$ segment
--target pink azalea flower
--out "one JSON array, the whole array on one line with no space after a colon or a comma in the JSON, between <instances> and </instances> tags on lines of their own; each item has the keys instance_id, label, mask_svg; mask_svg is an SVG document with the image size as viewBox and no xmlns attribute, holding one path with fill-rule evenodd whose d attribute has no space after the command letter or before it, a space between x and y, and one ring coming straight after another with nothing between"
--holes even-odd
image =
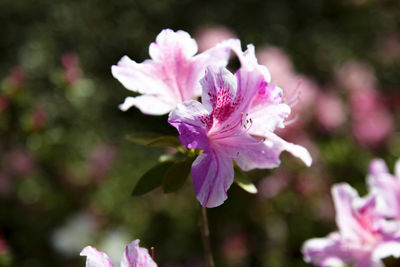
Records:
<instances>
[{"instance_id":1,"label":"pink azalea flower","mask_svg":"<svg viewBox=\"0 0 400 267\"><path fill-rule=\"evenodd\" d=\"M390 174L388 169L384 161L380 159L374 159L370 164L370 173L367 178L367 179L371 192L382 200L384 201L379 202L379 211L382 215L393 219L400 220L400 160L397 161L395 165L395 175Z\"/></svg>"},{"instance_id":2,"label":"pink azalea flower","mask_svg":"<svg viewBox=\"0 0 400 267\"><path fill-rule=\"evenodd\" d=\"M204 51L213 47L220 42L229 39L234 38L237 36L236 35L231 29L227 27L222 25L217 25L219 26L205 27L200 29L195 35L199 47L199 51Z\"/></svg>"},{"instance_id":3,"label":"pink azalea flower","mask_svg":"<svg viewBox=\"0 0 400 267\"><path fill-rule=\"evenodd\" d=\"M142 94L141 96L135 97L127 97L122 105L120 105L120 109L125 111L134 105L144 113L154 115L161 115L170 112L176 105L201 94L201 90L199 82L200 78L204 75L205 68L209 65L226 65L230 54L229 42L236 42L232 40L217 45L213 48L195 56L198 49L196 41L186 32L182 31L175 32L169 29L160 32L156 39L156 42L151 43L149 49L151 60L146 60L141 63L137 63L126 56L122 57L117 65L112 66L112 74L117 79L129 90Z\"/></svg>"},{"instance_id":4,"label":"pink azalea flower","mask_svg":"<svg viewBox=\"0 0 400 267\"><path fill-rule=\"evenodd\" d=\"M252 45L244 54L237 46L232 48L238 56L243 66L234 75L223 67L208 67L205 76L201 81L203 88L202 103L193 100L184 102L176 107L169 115L169 123L178 129L180 142L188 148L203 150L192 165L191 173L197 198L202 205L209 208L221 205L227 198L227 191L233 181L234 174L233 161L242 169L246 171L256 168L273 168L279 166L280 162L279 156L282 151L286 150L301 158L307 165L311 165L311 158L305 148L286 142L272 132L277 127L283 127L283 121L290 112L290 107L281 102L282 92L278 87L268 84L270 77L267 69L257 64Z\"/></svg>"},{"instance_id":5,"label":"pink azalea flower","mask_svg":"<svg viewBox=\"0 0 400 267\"><path fill-rule=\"evenodd\" d=\"M121 267L156 267L157 265L150 256L147 249L139 247L139 240L135 240L126 246L125 250L122 256L120 264ZM95 247L87 246L81 251L80 256L86 256L86 267L112 267L114 266L111 260L104 252L98 251Z\"/></svg>"},{"instance_id":6,"label":"pink azalea flower","mask_svg":"<svg viewBox=\"0 0 400 267\"><path fill-rule=\"evenodd\" d=\"M316 112L315 116L319 123L328 131L333 131L338 128L345 123L346 118L345 109L343 103L338 95L333 92L323 93L325 92L321 92L317 95L316 108L315 106Z\"/></svg>"},{"instance_id":7,"label":"pink azalea flower","mask_svg":"<svg viewBox=\"0 0 400 267\"><path fill-rule=\"evenodd\" d=\"M391 256L400 257L400 243L399 226L391 222L387 221L377 213L377 201L376 197L371 195L364 198L360 198L357 192L348 184L343 183L333 186L332 191L336 213L336 222L339 230L330 234L324 238L316 238L306 241L302 249L305 261L320 266L343 266L346 264L353 264L357 267L376 267L383 266L382 259Z\"/></svg>"},{"instance_id":8,"label":"pink azalea flower","mask_svg":"<svg viewBox=\"0 0 400 267\"><path fill-rule=\"evenodd\" d=\"M376 90L364 90L362 91L356 91L351 94L350 99L352 118L352 131L357 140L362 144L371 148L375 148L384 143L394 130L393 119L385 104Z\"/></svg>"}]
</instances>

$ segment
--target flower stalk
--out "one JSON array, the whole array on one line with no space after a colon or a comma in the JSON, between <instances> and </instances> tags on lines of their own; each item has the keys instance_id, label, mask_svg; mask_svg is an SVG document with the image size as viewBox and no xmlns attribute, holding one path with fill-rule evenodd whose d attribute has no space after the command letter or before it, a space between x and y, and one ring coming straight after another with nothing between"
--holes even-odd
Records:
<instances>
[{"instance_id":1,"label":"flower stalk","mask_svg":"<svg viewBox=\"0 0 400 267\"><path fill-rule=\"evenodd\" d=\"M207 267L215 267L215 264L213 258L210 242L210 233L208 225L207 213L206 208L200 205L199 204L200 210L200 225L202 240L205 258Z\"/></svg>"}]
</instances>

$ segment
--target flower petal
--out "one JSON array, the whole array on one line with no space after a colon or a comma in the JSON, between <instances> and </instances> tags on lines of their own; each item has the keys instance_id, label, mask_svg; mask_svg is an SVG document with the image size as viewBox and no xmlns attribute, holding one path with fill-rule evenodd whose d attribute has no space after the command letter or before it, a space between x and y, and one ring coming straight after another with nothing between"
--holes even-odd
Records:
<instances>
[{"instance_id":1,"label":"flower petal","mask_svg":"<svg viewBox=\"0 0 400 267\"><path fill-rule=\"evenodd\" d=\"M271 132L266 132L262 135L266 138L265 143L265 144L270 147L270 148L280 152L284 151L288 151L290 153L294 156L302 160L306 166L311 166L312 162L312 160L311 156L307 150L303 147L302 146L291 143L284 140L275 134Z\"/></svg>"},{"instance_id":2,"label":"flower petal","mask_svg":"<svg viewBox=\"0 0 400 267\"><path fill-rule=\"evenodd\" d=\"M152 59L158 62L162 62L169 56L175 56L182 57L188 59L196 53L198 49L196 41L190 36L187 32L180 30L176 32L170 29L165 29L160 32L156 38L156 42L151 43L149 49L149 53Z\"/></svg>"},{"instance_id":3,"label":"flower petal","mask_svg":"<svg viewBox=\"0 0 400 267\"><path fill-rule=\"evenodd\" d=\"M304 256L304 260L309 263L312 263L319 266L323 266L336 267L345 266L349 260L349 256L342 248L340 242L340 236L336 233L332 233L326 238L315 238L308 240L304 243L302 248L302 252Z\"/></svg>"},{"instance_id":4,"label":"flower petal","mask_svg":"<svg viewBox=\"0 0 400 267\"><path fill-rule=\"evenodd\" d=\"M384 242L378 245L375 249L372 254L372 258L374 261L378 261L385 258L392 256L396 258L400 258L400 241L390 241L388 242Z\"/></svg>"},{"instance_id":5,"label":"flower petal","mask_svg":"<svg viewBox=\"0 0 400 267\"><path fill-rule=\"evenodd\" d=\"M375 159L370 163L369 168L369 172L374 175L378 175L384 173L384 174L388 174L389 172L385 162L381 159Z\"/></svg>"},{"instance_id":6,"label":"flower petal","mask_svg":"<svg viewBox=\"0 0 400 267\"><path fill-rule=\"evenodd\" d=\"M378 197L378 205L377 210L381 215L393 218L400 218L400 180L396 177L390 174L384 161L380 159L376 159L371 162L369 167L370 173L367 177L367 182L371 193Z\"/></svg>"},{"instance_id":7,"label":"flower petal","mask_svg":"<svg viewBox=\"0 0 400 267\"><path fill-rule=\"evenodd\" d=\"M394 169L395 176L399 179L400 179L400 159L398 160L397 160L395 164Z\"/></svg>"},{"instance_id":8,"label":"flower petal","mask_svg":"<svg viewBox=\"0 0 400 267\"><path fill-rule=\"evenodd\" d=\"M86 267L113 267L113 264L109 257L104 253L91 246L87 246L81 251L80 256L85 256L87 257L86 262Z\"/></svg>"},{"instance_id":9,"label":"flower petal","mask_svg":"<svg viewBox=\"0 0 400 267\"><path fill-rule=\"evenodd\" d=\"M199 155L193 163L191 173L197 198L201 205L208 208L216 207L222 204L227 198L227 191L233 182L234 171L232 159L228 158L212 150L206 151Z\"/></svg>"},{"instance_id":10,"label":"flower petal","mask_svg":"<svg viewBox=\"0 0 400 267\"><path fill-rule=\"evenodd\" d=\"M137 63L129 58L128 56L123 56L117 64L111 67L112 75L117 79L129 90L143 94L158 94L162 95L166 97L172 97L174 96L173 92L168 92L171 90L166 83L159 77L163 77L159 72L161 71L159 67L151 60L147 60L142 63Z\"/></svg>"},{"instance_id":11,"label":"flower petal","mask_svg":"<svg viewBox=\"0 0 400 267\"><path fill-rule=\"evenodd\" d=\"M346 183L340 183L342 184L337 184L332 187L332 192L336 213L336 222L341 234L343 238L357 242L369 242L373 243L376 242L376 238L375 232L377 227L378 217L376 213L376 199L373 195L365 198L360 198L356 190Z\"/></svg>"},{"instance_id":12,"label":"flower petal","mask_svg":"<svg viewBox=\"0 0 400 267\"><path fill-rule=\"evenodd\" d=\"M125 251L122 257L121 262L121 267L156 267L157 265L150 256L147 249L139 247L139 240L135 240L126 246Z\"/></svg>"},{"instance_id":13,"label":"flower petal","mask_svg":"<svg viewBox=\"0 0 400 267\"><path fill-rule=\"evenodd\" d=\"M133 106L137 107L142 113L152 115L160 115L167 114L172 109L176 106L175 103L169 103L165 101L162 97L155 95L143 95L136 97L126 97L123 103L118 106L123 111L127 110Z\"/></svg>"},{"instance_id":14,"label":"flower petal","mask_svg":"<svg viewBox=\"0 0 400 267\"><path fill-rule=\"evenodd\" d=\"M282 150L268 147L263 141L255 139L247 134L240 134L236 135L233 135L227 138L220 139L213 142L213 148L219 153L231 158L233 158L238 165L242 170L246 171L257 168L274 168L279 166L280 162L279 156Z\"/></svg>"},{"instance_id":15,"label":"flower petal","mask_svg":"<svg viewBox=\"0 0 400 267\"><path fill-rule=\"evenodd\" d=\"M212 126L212 118L208 112L201 103L191 100L178 105L169 115L168 122L177 129L180 135L179 138L183 145L189 148L196 148L202 150L208 149L209 145L209 140L206 132L208 128Z\"/></svg>"},{"instance_id":16,"label":"flower petal","mask_svg":"<svg viewBox=\"0 0 400 267\"><path fill-rule=\"evenodd\" d=\"M254 45L251 44L247 45L247 49L244 53L241 49L240 44L239 45L235 45L231 46L232 49L237 56L241 64L242 68L244 68L250 71L256 69L261 73L262 73L264 80L268 83L270 82L271 78L271 76L269 70L263 65L258 64L258 62L255 53L255 49Z\"/></svg>"},{"instance_id":17,"label":"flower petal","mask_svg":"<svg viewBox=\"0 0 400 267\"><path fill-rule=\"evenodd\" d=\"M206 70L205 76L200 82L203 88L202 103L209 112L213 112L213 116L220 121L225 121L234 110L236 107L235 102L237 83L234 75L224 67L209 66Z\"/></svg>"},{"instance_id":18,"label":"flower petal","mask_svg":"<svg viewBox=\"0 0 400 267\"><path fill-rule=\"evenodd\" d=\"M215 47L209 49L198 55L193 58L192 69L193 73L195 73L198 75L192 75L191 79L194 80L193 83L197 83L203 77L205 68L212 65L217 67L222 66L226 66L228 63L232 48L236 46L240 46L240 40L236 39L230 39L217 44ZM202 86L197 86L195 90L195 96L202 96Z\"/></svg>"},{"instance_id":19,"label":"flower petal","mask_svg":"<svg viewBox=\"0 0 400 267\"><path fill-rule=\"evenodd\" d=\"M169 29L165 29L157 37L155 42L151 43L149 50L150 55L153 60L147 60L139 64L125 56L119 61L117 65L111 67L113 76L121 82L127 89L147 95L152 95L161 99L172 106L166 113L172 109L179 103L193 98L199 90L200 86L199 81L207 65L211 64L220 65L226 65L230 54L230 42L223 43L195 57L192 56L197 52L197 45L194 39L191 38L189 34L183 31L179 31L175 32ZM159 113L151 113L149 114L159 115Z\"/></svg>"},{"instance_id":20,"label":"flower petal","mask_svg":"<svg viewBox=\"0 0 400 267\"><path fill-rule=\"evenodd\" d=\"M263 73L261 72L259 68L246 68L242 66L235 74L237 78L238 82L237 97L241 99L241 105L238 109L238 112L242 112L247 113L254 98L259 91L266 87L268 83L265 78Z\"/></svg>"}]
</instances>

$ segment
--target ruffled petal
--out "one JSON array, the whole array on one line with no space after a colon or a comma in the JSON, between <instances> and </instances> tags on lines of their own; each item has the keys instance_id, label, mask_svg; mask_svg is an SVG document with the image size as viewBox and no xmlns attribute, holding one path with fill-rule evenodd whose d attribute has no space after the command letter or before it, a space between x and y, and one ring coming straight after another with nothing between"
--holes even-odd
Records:
<instances>
[{"instance_id":1,"label":"ruffled petal","mask_svg":"<svg viewBox=\"0 0 400 267\"><path fill-rule=\"evenodd\" d=\"M162 97L155 95L143 95L136 97L129 97L125 98L124 103L120 104L119 107L123 112L134 106L138 108L142 113L152 115L162 115L166 114L176 106L175 103L169 103L165 101Z\"/></svg>"},{"instance_id":2,"label":"ruffled petal","mask_svg":"<svg viewBox=\"0 0 400 267\"><path fill-rule=\"evenodd\" d=\"M156 267L157 265L150 256L147 249L139 247L139 240L135 240L126 246L124 253L121 260L121 267Z\"/></svg>"},{"instance_id":3,"label":"ruffled petal","mask_svg":"<svg viewBox=\"0 0 400 267\"><path fill-rule=\"evenodd\" d=\"M302 146L291 143L284 140L275 134L271 132L266 132L262 135L265 137L265 144L272 149L280 152L285 151L287 151L296 157L303 161L306 166L311 166L312 162L312 159L310 153L303 147Z\"/></svg>"},{"instance_id":4,"label":"ruffled petal","mask_svg":"<svg viewBox=\"0 0 400 267\"><path fill-rule=\"evenodd\" d=\"M156 38L156 42L151 43L149 49L149 53L152 59L158 62L163 62L169 56L177 56L182 57L188 59L196 54L198 47L196 42L187 32L180 30L176 32L170 29L165 29L160 32Z\"/></svg>"},{"instance_id":5,"label":"ruffled petal","mask_svg":"<svg viewBox=\"0 0 400 267\"><path fill-rule=\"evenodd\" d=\"M230 54L230 49L229 42L220 45L195 57L192 56L197 52L197 45L194 39L187 33L183 31L179 31L175 32L169 29L165 29L157 37L155 42L150 45L149 52L153 60L147 60L139 64L125 56L119 61L117 65L112 66L112 74L117 79L128 89L146 95L152 95L161 99L172 106L166 113L172 109L179 103L192 99L196 94L200 86L199 81L204 72L208 64L221 65L226 65Z\"/></svg>"},{"instance_id":6,"label":"ruffled petal","mask_svg":"<svg viewBox=\"0 0 400 267\"><path fill-rule=\"evenodd\" d=\"M128 56L123 56L117 64L111 67L112 75L122 83L124 87L129 90L143 94L158 94L167 97L173 98L174 94L165 82L161 79L162 75L161 70L153 61L147 60L142 63L137 63L129 58Z\"/></svg>"},{"instance_id":7,"label":"ruffled petal","mask_svg":"<svg viewBox=\"0 0 400 267\"><path fill-rule=\"evenodd\" d=\"M271 78L271 76L269 70L263 65L258 64L258 62L255 53L255 49L254 45L251 44L247 45L247 49L244 53L242 50L239 42L239 45L230 46L238 58L241 64L241 68L244 68L250 71L256 69L261 73L262 73L264 80L268 83L270 82Z\"/></svg>"},{"instance_id":8,"label":"ruffled petal","mask_svg":"<svg viewBox=\"0 0 400 267\"><path fill-rule=\"evenodd\" d=\"M183 145L189 148L196 148L202 150L208 149L209 145L209 141L206 130L212 125L212 118L211 116L201 103L191 100L178 105L169 115L168 122L177 129L180 135L179 138Z\"/></svg>"},{"instance_id":9,"label":"ruffled petal","mask_svg":"<svg viewBox=\"0 0 400 267\"><path fill-rule=\"evenodd\" d=\"M210 208L216 207L222 204L227 198L227 191L233 182L234 171L233 168L233 163L231 158L218 154L215 151L212 150L206 151L199 155L193 163L191 171L194 187L198 201L205 207Z\"/></svg>"},{"instance_id":10,"label":"ruffled petal","mask_svg":"<svg viewBox=\"0 0 400 267\"><path fill-rule=\"evenodd\" d=\"M81 251L80 256L85 256L87 257L86 262L86 267L113 267L113 264L109 257L104 253L91 246L87 246Z\"/></svg>"}]
</instances>

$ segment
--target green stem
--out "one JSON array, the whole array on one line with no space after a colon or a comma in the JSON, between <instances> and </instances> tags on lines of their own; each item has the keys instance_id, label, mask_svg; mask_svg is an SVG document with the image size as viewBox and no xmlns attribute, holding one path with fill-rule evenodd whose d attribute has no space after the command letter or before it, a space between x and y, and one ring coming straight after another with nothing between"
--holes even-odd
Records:
<instances>
[{"instance_id":1,"label":"green stem","mask_svg":"<svg viewBox=\"0 0 400 267\"><path fill-rule=\"evenodd\" d=\"M206 261L207 267L215 267L215 266L211 249L210 240L210 234L208 224L207 213L206 208L200 205L200 224L202 239L204 252Z\"/></svg>"}]
</instances>

